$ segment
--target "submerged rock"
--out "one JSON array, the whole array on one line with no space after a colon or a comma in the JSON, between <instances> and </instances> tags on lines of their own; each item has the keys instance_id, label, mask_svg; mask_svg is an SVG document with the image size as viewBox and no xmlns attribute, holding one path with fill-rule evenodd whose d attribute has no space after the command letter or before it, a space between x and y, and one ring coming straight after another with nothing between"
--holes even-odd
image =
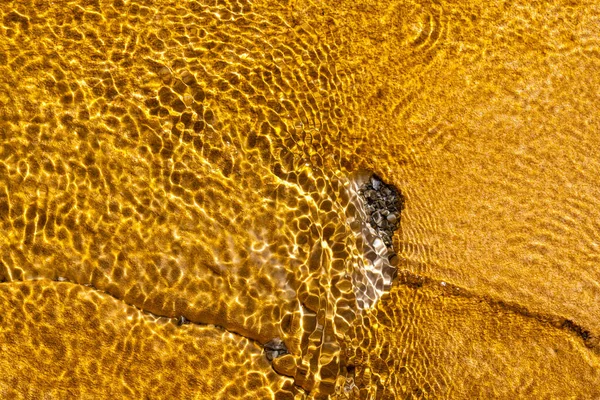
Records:
<instances>
[{"instance_id":1,"label":"submerged rock","mask_svg":"<svg viewBox=\"0 0 600 400\"><path fill-rule=\"evenodd\" d=\"M403 197L394 186L386 184L374 173L358 190L359 194L364 202L369 224L378 234L387 248L392 248L392 237L400 222L400 214L404 205Z\"/></svg>"},{"instance_id":2,"label":"submerged rock","mask_svg":"<svg viewBox=\"0 0 600 400\"><path fill-rule=\"evenodd\" d=\"M356 236L358 250L363 254L352 267L351 275L357 304L359 309L364 309L372 307L384 293L390 289L397 270L399 260L393 248L393 235L400 225L401 213L404 206L404 200L400 191L393 186L386 183L374 173L357 172L350 180L349 191L352 205L351 212L347 216L347 221Z\"/></svg>"},{"instance_id":3,"label":"submerged rock","mask_svg":"<svg viewBox=\"0 0 600 400\"><path fill-rule=\"evenodd\" d=\"M284 342L279 338L277 337L264 344L263 348L266 356L269 361L289 353L287 348Z\"/></svg>"}]
</instances>

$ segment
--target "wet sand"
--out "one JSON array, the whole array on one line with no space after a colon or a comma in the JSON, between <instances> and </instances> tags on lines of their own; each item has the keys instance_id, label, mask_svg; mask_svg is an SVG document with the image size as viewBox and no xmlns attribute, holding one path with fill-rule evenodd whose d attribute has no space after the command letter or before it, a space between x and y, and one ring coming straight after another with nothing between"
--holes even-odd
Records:
<instances>
[{"instance_id":1,"label":"wet sand","mask_svg":"<svg viewBox=\"0 0 600 400\"><path fill-rule=\"evenodd\" d=\"M515 2L344 1L328 4L308 1L142 2L117 0L66 2L11 1L0 5L0 278L3 347L1 388L7 397L154 398L596 398L593 382L598 380L600 273L598 208L600 167L598 143L598 6L584 2ZM399 278L379 294L378 279L358 279L370 265L379 266L372 238L350 224L356 211L351 181L358 171L372 171L401 192L404 200L399 229L392 238ZM262 346L280 337L288 353L269 361ZM48 372L33 372L42 364Z\"/></svg>"}]
</instances>

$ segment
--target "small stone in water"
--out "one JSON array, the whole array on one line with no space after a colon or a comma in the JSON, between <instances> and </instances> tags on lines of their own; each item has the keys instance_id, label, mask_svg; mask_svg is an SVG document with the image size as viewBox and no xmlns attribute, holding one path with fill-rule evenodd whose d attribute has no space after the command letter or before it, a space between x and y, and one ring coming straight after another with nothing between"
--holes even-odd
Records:
<instances>
[{"instance_id":1,"label":"small stone in water","mask_svg":"<svg viewBox=\"0 0 600 400\"><path fill-rule=\"evenodd\" d=\"M373 177L371 177L371 184L375 190L379 190L382 182L377 179Z\"/></svg>"},{"instance_id":2,"label":"small stone in water","mask_svg":"<svg viewBox=\"0 0 600 400\"><path fill-rule=\"evenodd\" d=\"M266 343L263 347L265 351L265 354L268 360L271 361L276 358L289 353L284 342L279 338L275 338L270 341Z\"/></svg>"}]
</instances>

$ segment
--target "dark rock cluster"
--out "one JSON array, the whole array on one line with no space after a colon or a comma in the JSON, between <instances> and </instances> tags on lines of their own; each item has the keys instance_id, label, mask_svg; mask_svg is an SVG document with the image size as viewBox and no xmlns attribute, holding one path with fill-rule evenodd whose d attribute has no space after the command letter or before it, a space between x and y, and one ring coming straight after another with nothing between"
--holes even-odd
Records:
<instances>
[{"instance_id":1,"label":"dark rock cluster","mask_svg":"<svg viewBox=\"0 0 600 400\"><path fill-rule=\"evenodd\" d=\"M394 231L398 228L400 221L400 214L403 208L404 202L402 196L394 186L385 184L377 175L373 174L366 183L359 188L359 192L365 204L365 209L368 217L368 221L371 226L379 235L388 248L392 248L392 239Z\"/></svg>"},{"instance_id":2,"label":"dark rock cluster","mask_svg":"<svg viewBox=\"0 0 600 400\"><path fill-rule=\"evenodd\" d=\"M271 361L276 358L289 353L287 348L284 342L279 338L275 338L264 344L263 348L266 356L269 361Z\"/></svg>"}]
</instances>

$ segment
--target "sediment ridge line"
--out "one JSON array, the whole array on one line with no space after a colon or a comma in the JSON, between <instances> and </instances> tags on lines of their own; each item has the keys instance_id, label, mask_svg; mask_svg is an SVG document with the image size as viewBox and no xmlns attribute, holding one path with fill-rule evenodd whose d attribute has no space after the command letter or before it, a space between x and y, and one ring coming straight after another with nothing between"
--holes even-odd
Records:
<instances>
[{"instance_id":1,"label":"sediment ridge line","mask_svg":"<svg viewBox=\"0 0 600 400\"><path fill-rule=\"evenodd\" d=\"M16 280L0 282L0 286L9 284L24 283L43 281L60 284L66 284L83 287L108 296L130 307L132 307L138 310L143 314L152 316L158 318L164 318L172 320L178 325L189 324L214 328L237 336L247 340L264 352L264 344L252 338L220 325L211 324L187 319L183 315L178 317L171 317L154 313L146 310L136 305L130 304L114 295L103 290L97 288L90 284L84 284L75 282L62 278L55 280L47 278L35 278L37 279L20 280ZM292 383L299 392L309 396L310 392L297 385L294 379ZM270 363L272 370L278 375L287 378L291 378L280 373L274 368L272 363Z\"/></svg>"},{"instance_id":2,"label":"sediment ridge line","mask_svg":"<svg viewBox=\"0 0 600 400\"><path fill-rule=\"evenodd\" d=\"M568 318L552 314L533 311L522 305L515 302L506 301L489 295L479 294L454 284L424 275L420 275L407 270L398 270L398 274L395 280L398 284L416 289L423 287L435 287L444 295L478 299L485 302L493 308L509 311L525 317L534 319L543 324L550 325L555 328L567 331L575 335L581 339L586 347L592 350L595 354L600 355L600 336L593 333L588 329Z\"/></svg>"},{"instance_id":3,"label":"sediment ridge line","mask_svg":"<svg viewBox=\"0 0 600 400\"><path fill-rule=\"evenodd\" d=\"M81 286L106 295L130 307L132 307L140 311L144 314L159 318L164 318L174 320L176 324L181 325L188 323L201 326L213 327L246 339L260 347L262 349L263 344L256 340L239 333L234 330L228 329L222 326L203 322L190 320L184 317L183 315L178 317L173 317L157 314L144 309L136 305L127 303L125 300L121 299L106 291L101 289L99 289L90 284L84 284L75 282L62 278L55 280L47 278L35 278L37 279L20 280L16 280L0 282L0 285L4 285L20 283L25 283L43 281L61 284L63 283L72 285Z\"/></svg>"}]
</instances>

